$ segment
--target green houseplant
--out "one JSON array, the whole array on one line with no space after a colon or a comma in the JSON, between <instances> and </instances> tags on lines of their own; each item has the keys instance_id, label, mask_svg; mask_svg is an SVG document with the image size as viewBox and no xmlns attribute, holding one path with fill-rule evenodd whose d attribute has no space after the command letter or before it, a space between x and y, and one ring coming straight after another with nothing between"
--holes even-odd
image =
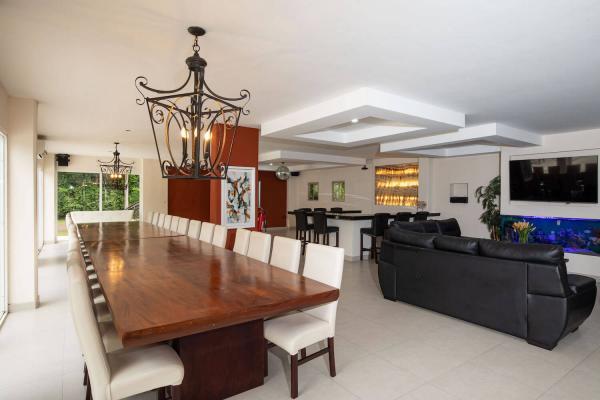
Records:
<instances>
[{"instance_id":1,"label":"green houseplant","mask_svg":"<svg viewBox=\"0 0 600 400\"><path fill-rule=\"evenodd\" d=\"M500 240L500 211L498 201L500 194L500 175L490 180L487 186L481 186L476 189L475 194L478 203L481 203L484 211L479 217L480 221L486 225L492 239L496 240Z\"/></svg>"}]
</instances>

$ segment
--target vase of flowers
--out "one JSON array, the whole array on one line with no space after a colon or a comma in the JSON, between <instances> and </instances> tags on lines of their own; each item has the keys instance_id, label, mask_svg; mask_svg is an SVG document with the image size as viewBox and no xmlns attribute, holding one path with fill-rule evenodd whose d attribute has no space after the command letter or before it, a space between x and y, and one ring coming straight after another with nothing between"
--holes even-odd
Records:
<instances>
[{"instance_id":1,"label":"vase of flowers","mask_svg":"<svg viewBox=\"0 0 600 400\"><path fill-rule=\"evenodd\" d=\"M514 222L512 226L514 232L516 232L519 238L519 243L528 243L529 235L536 229L534 225L529 222L525 221L521 221L519 222Z\"/></svg>"}]
</instances>

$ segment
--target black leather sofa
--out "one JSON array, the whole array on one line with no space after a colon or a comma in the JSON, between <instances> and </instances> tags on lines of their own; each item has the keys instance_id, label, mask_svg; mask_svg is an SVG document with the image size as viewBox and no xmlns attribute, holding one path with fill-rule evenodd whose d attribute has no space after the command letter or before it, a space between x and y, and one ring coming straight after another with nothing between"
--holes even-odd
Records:
<instances>
[{"instance_id":1,"label":"black leather sofa","mask_svg":"<svg viewBox=\"0 0 600 400\"><path fill-rule=\"evenodd\" d=\"M395 222L387 231L382 245L378 272L381 289L386 299L406 302L526 339L530 344L551 350L556 346L559 340L579 327L592 312L595 302L597 289L595 280L584 276L567 274L562 246L535 244L519 244L482 239L461 237L460 227L455 219L441 221L405 222Z\"/></svg>"}]
</instances>

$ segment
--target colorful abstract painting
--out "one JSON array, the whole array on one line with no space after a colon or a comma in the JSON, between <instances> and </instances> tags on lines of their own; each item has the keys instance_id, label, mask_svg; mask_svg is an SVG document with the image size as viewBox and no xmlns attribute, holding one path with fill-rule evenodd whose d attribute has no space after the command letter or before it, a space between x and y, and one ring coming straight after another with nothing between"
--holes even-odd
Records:
<instances>
[{"instance_id":1,"label":"colorful abstract painting","mask_svg":"<svg viewBox=\"0 0 600 400\"><path fill-rule=\"evenodd\" d=\"M255 226L255 215L254 210L255 192L255 169L246 167L229 167L226 179L223 179L221 186L221 225L232 228L251 228Z\"/></svg>"}]
</instances>

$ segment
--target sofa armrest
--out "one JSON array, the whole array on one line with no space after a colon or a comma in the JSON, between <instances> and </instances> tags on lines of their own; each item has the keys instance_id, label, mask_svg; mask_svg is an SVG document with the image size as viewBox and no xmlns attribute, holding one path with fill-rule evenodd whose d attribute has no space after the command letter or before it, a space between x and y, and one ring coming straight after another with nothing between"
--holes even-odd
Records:
<instances>
[{"instance_id":1,"label":"sofa armrest","mask_svg":"<svg viewBox=\"0 0 600 400\"><path fill-rule=\"evenodd\" d=\"M566 267L563 263L556 265L552 265L532 263L527 263L528 273L528 294L561 297L567 297L572 294L567 281Z\"/></svg>"},{"instance_id":2,"label":"sofa armrest","mask_svg":"<svg viewBox=\"0 0 600 400\"><path fill-rule=\"evenodd\" d=\"M567 279L570 290L576 294L582 293L588 291L596 289L596 283L595 279L588 277L580 275L574 274L568 274Z\"/></svg>"}]
</instances>

